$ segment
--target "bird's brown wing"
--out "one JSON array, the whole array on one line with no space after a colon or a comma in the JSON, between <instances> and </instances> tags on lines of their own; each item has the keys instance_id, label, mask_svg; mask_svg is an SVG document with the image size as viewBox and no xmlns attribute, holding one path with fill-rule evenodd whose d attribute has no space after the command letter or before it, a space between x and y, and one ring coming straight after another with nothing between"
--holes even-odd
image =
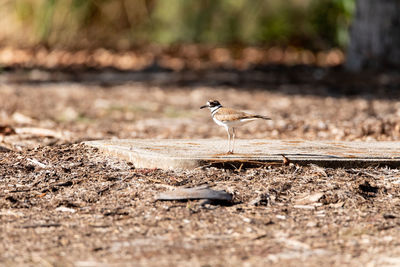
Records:
<instances>
[{"instance_id":1,"label":"bird's brown wing","mask_svg":"<svg viewBox=\"0 0 400 267\"><path fill-rule=\"evenodd\" d=\"M247 119L256 118L255 115L250 114L240 111L235 110L230 108L220 108L216 114L215 113L214 118L220 121L232 121L236 120Z\"/></svg>"}]
</instances>

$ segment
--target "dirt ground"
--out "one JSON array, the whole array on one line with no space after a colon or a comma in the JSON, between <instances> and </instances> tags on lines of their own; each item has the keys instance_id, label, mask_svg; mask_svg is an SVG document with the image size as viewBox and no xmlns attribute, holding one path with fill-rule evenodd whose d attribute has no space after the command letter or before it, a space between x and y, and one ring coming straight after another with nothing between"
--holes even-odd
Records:
<instances>
[{"instance_id":1,"label":"dirt ground","mask_svg":"<svg viewBox=\"0 0 400 267\"><path fill-rule=\"evenodd\" d=\"M257 83L233 82L228 74L216 82L201 79L181 82L174 79L161 82L150 81L105 83L85 80L79 81L9 79L9 73L0 75L0 141L0 265L9 266L234 266L321 266L400 266L400 171L382 166L364 169L324 168L316 166L265 166L261 168L234 170L208 168L186 171L179 170L137 169L129 163L106 156L79 143L85 140L117 138L226 138L224 130L213 123L208 112L198 108L209 99L217 99L226 105L270 116L274 120L249 124L238 130L238 138L296 139L315 140L400 140L399 76L380 75L370 84L367 77L349 83L347 75L320 81L322 70L316 70L304 79L294 78L285 72L272 82L261 81ZM181 186L190 187L205 184L219 190L225 190L233 195L233 203L202 205L201 201L155 201L156 194ZM358 90L367 83L375 94ZM44 75L40 72L28 74L30 78ZM256 81L260 72L250 74ZM97 78L104 81L105 73ZM262 78L272 74L264 72Z\"/></svg>"}]
</instances>

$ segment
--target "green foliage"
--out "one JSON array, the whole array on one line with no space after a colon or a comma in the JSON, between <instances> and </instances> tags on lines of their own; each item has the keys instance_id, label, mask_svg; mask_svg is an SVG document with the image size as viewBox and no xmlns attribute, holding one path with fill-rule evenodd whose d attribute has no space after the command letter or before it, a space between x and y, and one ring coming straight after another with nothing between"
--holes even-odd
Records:
<instances>
[{"instance_id":1,"label":"green foliage","mask_svg":"<svg viewBox=\"0 0 400 267\"><path fill-rule=\"evenodd\" d=\"M37 24L37 28L38 34L40 39L44 40L45 39L49 36L51 29L53 20L53 16L55 11L56 4L56 0L45 0L42 4L40 8L38 10L37 15L40 19Z\"/></svg>"},{"instance_id":2,"label":"green foliage","mask_svg":"<svg viewBox=\"0 0 400 267\"><path fill-rule=\"evenodd\" d=\"M348 29L355 6L355 1L351 0L313 0L310 5L310 18L309 22L311 25L313 34L319 34L314 38L316 38L323 42L330 43L336 46L345 46L348 41Z\"/></svg>"},{"instance_id":3,"label":"green foliage","mask_svg":"<svg viewBox=\"0 0 400 267\"><path fill-rule=\"evenodd\" d=\"M28 40L33 40L32 44L42 43L51 46L82 47L98 46L114 48L128 48L134 45L152 42L165 44L182 43L232 44L255 45L288 45L301 46L313 49L321 49L333 46L345 46L347 42L347 31L353 12L355 0L200 0L38 0L15 0L3 5L11 12L3 12L10 22L19 25L21 34L27 34ZM0 37L5 34L0 29Z\"/></svg>"},{"instance_id":4,"label":"green foliage","mask_svg":"<svg viewBox=\"0 0 400 267\"><path fill-rule=\"evenodd\" d=\"M256 44L268 42L275 43L282 43L288 41L287 37L280 38L287 35L293 30L290 17L295 9L287 6L283 3L276 1L252 0L254 1L239 0L211 1L184 0L174 1L175 5L168 4L169 8L161 7L155 10L153 17L157 22L156 33L164 33L159 35L155 34L155 39L161 42L179 42L224 43ZM173 17L168 14L173 13ZM158 36L163 36L159 40Z\"/></svg>"}]
</instances>

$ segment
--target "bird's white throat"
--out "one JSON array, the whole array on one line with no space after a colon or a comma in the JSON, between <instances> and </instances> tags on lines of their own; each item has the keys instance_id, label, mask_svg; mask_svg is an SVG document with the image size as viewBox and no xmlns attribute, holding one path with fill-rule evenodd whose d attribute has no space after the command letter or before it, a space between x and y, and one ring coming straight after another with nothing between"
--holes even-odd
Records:
<instances>
[{"instance_id":1,"label":"bird's white throat","mask_svg":"<svg viewBox=\"0 0 400 267\"><path fill-rule=\"evenodd\" d=\"M219 106L217 106L210 108L212 116L214 116L214 115L218 110L218 109L222 107L220 104Z\"/></svg>"}]
</instances>

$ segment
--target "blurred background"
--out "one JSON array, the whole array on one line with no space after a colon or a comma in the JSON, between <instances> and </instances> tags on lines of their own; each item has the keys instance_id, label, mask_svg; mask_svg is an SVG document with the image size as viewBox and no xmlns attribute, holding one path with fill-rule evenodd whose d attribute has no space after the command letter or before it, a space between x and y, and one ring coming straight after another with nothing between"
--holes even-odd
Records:
<instances>
[{"instance_id":1,"label":"blurred background","mask_svg":"<svg viewBox=\"0 0 400 267\"><path fill-rule=\"evenodd\" d=\"M334 47L344 48L348 42L348 30L354 9L355 0L256 0L252 1L242 0L199 1L191 0L158 1L153 0L1 0L1 25L8 25L1 28L0 37L3 44L17 45L23 47L42 45L53 48L68 48L72 49L101 47L118 50L130 49L136 46L151 43L168 45L184 43L196 43L220 45L267 45L290 46L315 50L328 49Z\"/></svg>"},{"instance_id":2,"label":"blurred background","mask_svg":"<svg viewBox=\"0 0 400 267\"><path fill-rule=\"evenodd\" d=\"M355 8L355 0L227 0L211 1L181 0L167 1L144 0L0 0L0 45L3 49L0 53L0 64L44 65L48 67L82 64L93 66L112 66L122 69L139 69L153 61L160 53L165 57L159 61L174 69L184 68L188 64L192 67L199 67L204 60L235 67L247 67L247 63L280 62L292 64L303 64L336 65L342 63L344 59L343 53L349 42L349 28ZM216 47L229 49L215 51ZM167 60L173 56L181 59ZM186 62L197 58L197 62ZM252 46L253 50L243 50ZM75 51L80 53L70 54Z\"/></svg>"}]
</instances>

